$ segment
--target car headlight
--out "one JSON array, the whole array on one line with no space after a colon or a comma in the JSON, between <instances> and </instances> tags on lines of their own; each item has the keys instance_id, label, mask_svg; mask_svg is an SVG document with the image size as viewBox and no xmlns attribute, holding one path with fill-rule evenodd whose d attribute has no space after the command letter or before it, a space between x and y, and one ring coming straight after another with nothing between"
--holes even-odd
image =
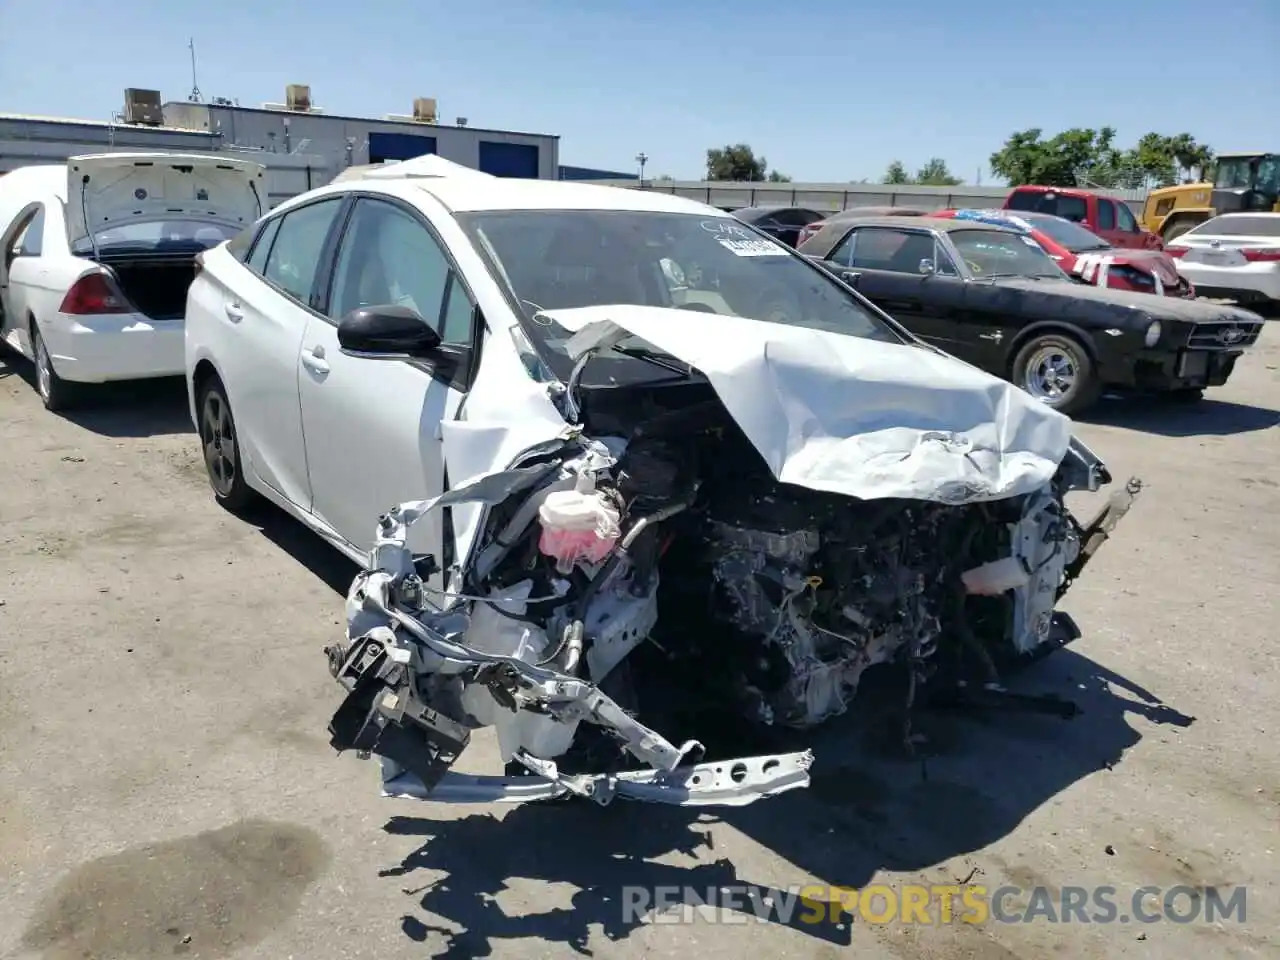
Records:
<instances>
[{"instance_id":1,"label":"car headlight","mask_svg":"<svg viewBox=\"0 0 1280 960\"><path fill-rule=\"evenodd\" d=\"M1159 341L1162 331L1161 323L1157 320L1152 322L1148 327L1145 333L1144 340L1144 345L1149 348L1154 346Z\"/></svg>"}]
</instances>

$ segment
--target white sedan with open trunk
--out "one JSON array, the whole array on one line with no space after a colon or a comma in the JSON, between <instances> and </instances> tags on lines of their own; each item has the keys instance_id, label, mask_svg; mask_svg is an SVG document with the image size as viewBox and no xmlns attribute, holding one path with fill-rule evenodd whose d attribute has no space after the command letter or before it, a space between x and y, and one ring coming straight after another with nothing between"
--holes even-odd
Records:
<instances>
[{"instance_id":1,"label":"white sedan with open trunk","mask_svg":"<svg viewBox=\"0 0 1280 960\"><path fill-rule=\"evenodd\" d=\"M75 401L79 384L182 375L184 368L183 322L187 290L197 269L196 254L237 234L266 211L264 165L216 154L113 153L72 157L64 164L21 167L0 178L0 343L35 362L38 388L45 407L55 411Z\"/></svg>"}]
</instances>

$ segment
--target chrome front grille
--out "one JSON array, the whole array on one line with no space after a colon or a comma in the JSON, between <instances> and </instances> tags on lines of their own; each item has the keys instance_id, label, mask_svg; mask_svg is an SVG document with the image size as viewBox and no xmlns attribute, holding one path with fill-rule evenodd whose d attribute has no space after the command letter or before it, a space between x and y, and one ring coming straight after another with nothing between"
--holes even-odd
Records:
<instances>
[{"instance_id":1,"label":"chrome front grille","mask_svg":"<svg viewBox=\"0 0 1280 960\"><path fill-rule=\"evenodd\" d=\"M1194 324L1186 346L1191 349L1210 350L1239 349L1250 346L1258 340L1262 329L1261 322L1233 321L1216 321Z\"/></svg>"}]
</instances>

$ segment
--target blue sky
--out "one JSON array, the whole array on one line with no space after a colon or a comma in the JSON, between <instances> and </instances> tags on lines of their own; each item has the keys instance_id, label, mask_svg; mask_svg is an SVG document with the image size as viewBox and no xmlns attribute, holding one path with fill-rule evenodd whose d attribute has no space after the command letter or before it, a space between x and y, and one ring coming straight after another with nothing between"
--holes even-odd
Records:
<instances>
[{"instance_id":1,"label":"blue sky","mask_svg":"<svg viewBox=\"0 0 1280 960\"><path fill-rule=\"evenodd\" d=\"M744 141L795 180L876 180L895 157L914 169L936 154L960 177L990 179L986 158L1017 128L1115 125L1126 145L1146 131L1188 132L1219 150L1280 148L1280 0L1080 0L1044 5L1013 0L895 0L867 5L840 0L567 4L558 0L346 0L219 0L215 3L120 0L0 0L0 111L105 118L120 108L124 86L160 88L165 99L185 99L191 88L188 35L196 36L200 92L255 103L280 100L287 82L309 83L315 104L329 112L372 116L409 112L414 96L435 96L447 121L461 114L478 126L560 134L562 163L632 170L640 150L651 158L646 172L700 179L708 147ZM1222 41L1196 57L1161 56L1183 33L1193 45L1201 36Z\"/></svg>"}]
</instances>

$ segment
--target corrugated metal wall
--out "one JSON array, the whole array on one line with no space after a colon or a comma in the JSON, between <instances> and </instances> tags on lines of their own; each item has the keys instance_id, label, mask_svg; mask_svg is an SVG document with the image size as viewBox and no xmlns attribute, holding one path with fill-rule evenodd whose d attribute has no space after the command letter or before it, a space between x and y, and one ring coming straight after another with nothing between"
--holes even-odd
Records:
<instances>
[{"instance_id":1,"label":"corrugated metal wall","mask_svg":"<svg viewBox=\"0 0 1280 960\"><path fill-rule=\"evenodd\" d=\"M989 207L1001 205L1012 188L999 186L989 187L966 185L943 187L874 184L733 182L729 181L645 181L643 185L636 181L614 180L605 182L616 186L657 190L702 201L716 207L731 209L753 206L797 206L824 212L859 206L904 206L932 210L960 207ZM1097 191L1125 201L1136 213L1141 211L1147 191Z\"/></svg>"}]
</instances>

